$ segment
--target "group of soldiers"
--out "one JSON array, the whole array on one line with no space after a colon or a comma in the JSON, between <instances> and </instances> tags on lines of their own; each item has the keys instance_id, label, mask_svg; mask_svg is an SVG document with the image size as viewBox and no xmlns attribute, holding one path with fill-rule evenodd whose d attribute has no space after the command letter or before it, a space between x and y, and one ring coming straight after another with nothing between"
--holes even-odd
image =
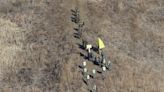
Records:
<instances>
[{"instance_id":1,"label":"group of soldiers","mask_svg":"<svg viewBox=\"0 0 164 92\"><path fill-rule=\"evenodd\" d=\"M104 80L106 75L106 71L109 70L111 70L111 61L110 60L106 61L108 60L106 59L104 54L103 53L102 51L101 54L96 57L94 58L96 59L89 59L89 58L93 58L95 56L92 54L90 55L88 54L88 60L94 60L92 62L100 67L102 69L100 71L95 69L93 69L90 73L88 70L86 66L87 66L87 62L85 60L82 64L82 68L83 70L82 75L83 73L83 78L86 84L88 84L88 83L90 79L90 78L94 78L92 79L96 78L96 73L99 72L102 74L102 79ZM91 51L91 50L88 50L88 53L93 53ZM94 89L96 85L94 85L93 88L93 90L97 90L95 89ZM97 91L93 91L91 92L95 92Z\"/></svg>"},{"instance_id":2,"label":"group of soldiers","mask_svg":"<svg viewBox=\"0 0 164 92\"><path fill-rule=\"evenodd\" d=\"M82 37L82 34L84 30L83 31L84 22L81 21L79 11L77 7L76 6L75 10L72 10L72 13L73 17L71 17L72 22L76 23L78 26L78 28L76 29L78 33L77 35L79 39L80 38Z\"/></svg>"},{"instance_id":3,"label":"group of soldiers","mask_svg":"<svg viewBox=\"0 0 164 92\"><path fill-rule=\"evenodd\" d=\"M73 17L71 17L72 21L73 22L77 24L78 26L79 27L75 30L77 30L78 38L82 39L82 44L84 49L86 49L88 54L87 57L88 60L93 62L95 64L101 67L101 72L103 76L104 74L103 79L105 78L105 73L106 71L111 69L111 63L112 62L108 61L107 60L103 52L102 53L102 48L100 48L99 44L97 47L98 54L97 56L93 54L93 52L92 48L93 48L91 44L87 44L89 43L85 40L87 39L83 39L83 34L82 36L84 29L84 22L81 22L80 16L78 8L75 8L75 10L72 10L72 13ZM91 77L92 78L94 79L96 75L97 72L99 72L95 69L94 68L90 74L89 72L86 66L87 66L87 62L85 60L82 64L82 68L83 70L82 75L83 73L83 78L84 82L88 85L88 83ZM97 92L97 86L94 84L91 90L91 92ZM104 45L103 49L105 47ZM102 42L101 43L102 45Z\"/></svg>"}]
</instances>

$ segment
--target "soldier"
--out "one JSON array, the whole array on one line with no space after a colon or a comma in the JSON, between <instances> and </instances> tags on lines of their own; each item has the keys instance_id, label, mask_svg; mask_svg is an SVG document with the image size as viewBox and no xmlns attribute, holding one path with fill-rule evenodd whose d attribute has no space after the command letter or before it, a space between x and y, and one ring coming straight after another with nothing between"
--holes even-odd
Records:
<instances>
[{"instance_id":1,"label":"soldier","mask_svg":"<svg viewBox=\"0 0 164 92\"><path fill-rule=\"evenodd\" d=\"M82 69L86 68L86 61L84 61L83 64L82 68L84 68Z\"/></svg>"},{"instance_id":2,"label":"soldier","mask_svg":"<svg viewBox=\"0 0 164 92\"><path fill-rule=\"evenodd\" d=\"M88 43L86 40L82 39L83 48L86 48L86 46Z\"/></svg>"},{"instance_id":3,"label":"soldier","mask_svg":"<svg viewBox=\"0 0 164 92\"><path fill-rule=\"evenodd\" d=\"M78 24L78 30L77 28L79 38L81 38L83 31L84 21L81 25L81 23Z\"/></svg>"},{"instance_id":4,"label":"soldier","mask_svg":"<svg viewBox=\"0 0 164 92\"><path fill-rule=\"evenodd\" d=\"M75 23L77 23L77 25L80 21L80 17L78 8L76 6L75 10L75 14L76 12L75 17Z\"/></svg>"},{"instance_id":5,"label":"soldier","mask_svg":"<svg viewBox=\"0 0 164 92\"><path fill-rule=\"evenodd\" d=\"M100 65L102 68L103 64L104 66L106 62L104 54L102 52L101 56L99 56Z\"/></svg>"},{"instance_id":6,"label":"soldier","mask_svg":"<svg viewBox=\"0 0 164 92\"><path fill-rule=\"evenodd\" d=\"M99 57L97 56L96 55L94 62L94 64L99 65L100 65Z\"/></svg>"},{"instance_id":7,"label":"soldier","mask_svg":"<svg viewBox=\"0 0 164 92\"><path fill-rule=\"evenodd\" d=\"M93 59L93 55L91 51L92 45L90 44L89 43L86 47L86 48L88 52L88 60L92 60Z\"/></svg>"},{"instance_id":8,"label":"soldier","mask_svg":"<svg viewBox=\"0 0 164 92\"><path fill-rule=\"evenodd\" d=\"M88 75L85 75L83 79L84 79L84 81L88 86L89 83L90 75L86 74Z\"/></svg>"},{"instance_id":9,"label":"soldier","mask_svg":"<svg viewBox=\"0 0 164 92\"><path fill-rule=\"evenodd\" d=\"M104 65L102 68L102 78L104 81L106 74L105 76L106 71L106 67Z\"/></svg>"},{"instance_id":10,"label":"soldier","mask_svg":"<svg viewBox=\"0 0 164 92\"><path fill-rule=\"evenodd\" d=\"M88 52L88 60L92 61L93 63L93 59L94 57L92 52Z\"/></svg>"},{"instance_id":11,"label":"soldier","mask_svg":"<svg viewBox=\"0 0 164 92\"><path fill-rule=\"evenodd\" d=\"M88 81L90 78L90 77L87 71L87 68L84 68L83 71L83 78L84 82L88 85Z\"/></svg>"},{"instance_id":12,"label":"soldier","mask_svg":"<svg viewBox=\"0 0 164 92\"><path fill-rule=\"evenodd\" d=\"M87 72L87 68L83 68L83 74L85 77L88 73Z\"/></svg>"},{"instance_id":13,"label":"soldier","mask_svg":"<svg viewBox=\"0 0 164 92\"><path fill-rule=\"evenodd\" d=\"M76 9L74 12L72 9L72 13L73 17L71 17L72 22L76 23L77 14L76 13Z\"/></svg>"},{"instance_id":14,"label":"soldier","mask_svg":"<svg viewBox=\"0 0 164 92\"><path fill-rule=\"evenodd\" d=\"M93 88L91 92L97 92L97 87L94 83Z\"/></svg>"},{"instance_id":15,"label":"soldier","mask_svg":"<svg viewBox=\"0 0 164 92\"><path fill-rule=\"evenodd\" d=\"M109 60L106 64L106 67L109 71L111 68L111 61Z\"/></svg>"},{"instance_id":16,"label":"soldier","mask_svg":"<svg viewBox=\"0 0 164 92\"><path fill-rule=\"evenodd\" d=\"M96 70L94 68L92 71L92 78L95 78L96 72Z\"/></svg>"},{"instance_id":17,"label":"soldier","mask_svg":"<svg viewBox=\"0 0 164 92\"><path fill-rule=\"evenodd\" d=\"M76 13L79 12L78 7L75 7L75 11Z\"/></svg>"},{"instance_id":18,"label":"soldier","mask_svg":"<svg viewBox=\"0 0 164 92\"><path fill-rule=\"evenodd\" d=\"M105 66L106 64L106 59L104 57L102 61L102 66Z\"/></svg>"},{"instance_id":19,"label":"soldier","mask_svg":"<svg viewBox=\"0 0 164 92\"><path fill-rule=\"evenodd\" d=\"M102 51L101 53L101 59L103 60L105 57L104 53Z\"/></svg>"},{"instance_id":20,"label":"soldier","mask_svg":"<svg viewBox=\"0 0 164 92\"><path fill-rule=\"evenodd\" d=\"M98 54L101 55L102 53L102 49L98 49Z\"/></svg>"},{"instance_id":21,"label":"soldier","mask_svg":"<svg viewBox=\"0 0 164 92\"><path fill-rule=\"evenodd\" d=\"M76 7L74 12L72 9L72 16L73 14L72 21L78 24L80 21L80 17L78 8Z\"/></svg>"},{"instance_id":22,"label":"soldier","mask_svg":"<svg viewBox=\"0 0 164 92\"><path fill-rule=\"evenodd\" d=\"M86 78L88 81L90 79L90 75L87 75Z\"/></svg>"},{"instance_id":23,"label":"soldier","mask_svg":"<svg viewBox=\"0 0 164 92\"><path fill-rule=\"evenodd\" d=\"M104 65L102 68L102 72L106 72L106 67Z\"/></svg>"}]
</instances>

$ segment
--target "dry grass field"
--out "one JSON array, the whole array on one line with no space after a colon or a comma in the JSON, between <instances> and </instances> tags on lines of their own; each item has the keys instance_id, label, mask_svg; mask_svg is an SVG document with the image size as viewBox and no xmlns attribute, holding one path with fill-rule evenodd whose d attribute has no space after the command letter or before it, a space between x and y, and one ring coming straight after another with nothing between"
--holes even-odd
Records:
<instances>
[{"instance_id":1,"label":"dry grass field","mask_svg":"<svg viewBox=\"0 0 164 92\"><path fill-rule=\"evenodd\" d=\"M98 92L164 92L164 0L0 0L0 74L0 92L88 92L94 82L98 88ZM96 79L90 81L89 86L86 86L82 79L81 69L78 67L85 59L79 55L81 53L85 55L87 52L79 48L78 44L82 44L80 40L74 37L75 30L74 29L77 25L71 22L71 9L75 9L73 8L78 7L81 19L85 22L85 29L84 36L89 42L95 46L97 37L101 37L104 40L106 47L104 51L106 55L112 61L112 70L107 72L105 80L102 81L101 74L98 74ZM97 68L92 63L88 62L88 69Z\"/></svg>"}]
</instances>

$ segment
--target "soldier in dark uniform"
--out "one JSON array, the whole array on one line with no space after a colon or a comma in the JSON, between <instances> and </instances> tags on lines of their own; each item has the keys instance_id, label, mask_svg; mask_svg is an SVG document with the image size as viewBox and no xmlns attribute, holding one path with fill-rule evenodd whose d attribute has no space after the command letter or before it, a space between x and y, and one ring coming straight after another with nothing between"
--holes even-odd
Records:
<instances>
[{"instance_id":1,"label":"soldier in dark uniform","mask_svg":"<svg viewBox=\"0 0 164 92\"><path fill-rule=\"evenodd\" d=\"M75 11L75 23L79 24L78 23L80 22L80 16L78 8L76 6Z\"/></svg>"},{"instance_id":2,"label":"soldier in dark uniform","mask_svg":"<svg viewBox=\"0 0 164 92\"><path fill-rule=\"evenodd\" d=\"M78 31L78 37L81 38L84 28L83 29L84 23L84 21L83 23L79 23L78 26L77 33Z\"/></svg>"},{"instance_id":3,"label":"soldier in dark uniform","mask_svg":"<svg viewBox=\"0 0 164 92\"><path fill-rule=\"evenodd\" d=\"M75 10L72 10L72 13L73 17L71 17L72 21L73 22L77 24L80 22L80 17L78 8L76 6Z\"/></svg>"},{"instance_id":4,"label":"soldier in dark uniform","mask_svg":"<svg viewBox=\"0 0 164 92\"><path fill-rule=\"evenodd\" d=\"M87 44L89 43L83 38L82 40L83 48L85 49Z\"/></svg>"}]
</instances>

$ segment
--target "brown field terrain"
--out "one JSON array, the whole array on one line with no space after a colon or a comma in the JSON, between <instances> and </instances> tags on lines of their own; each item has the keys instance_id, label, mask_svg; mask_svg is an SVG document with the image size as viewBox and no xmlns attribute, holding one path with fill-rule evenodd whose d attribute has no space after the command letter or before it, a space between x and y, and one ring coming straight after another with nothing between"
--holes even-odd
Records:
<instances>
[{"instance_id":1,"label":"brown field terrain","mask_svg":"<svg viewBox=\"0 0 164 92\"><path fill-rule=\"evenodd\" d=\"M97 84L97 92L164 92L164 0L0 0L0 74L0 92L88 92L92 88L93 84ZM80 12L80 17L85 23L84 37L88 42L94 46L96 46L96 41L97 37L102 38L106 46L107 47L103 50L108 59L112 62L112 69L106 73L106 77L103 81L102 75L98 73L95 79L91 79L88 86L83 82L82 77L81 70L78 66L82 64L82 61L87 61L87 66L90 72L94 68L100 71L100 68L84 58L82 55L86 56L87 52L80 48L81 40L74 37L75 32L74 28L77 28L77 25L70 21L72 16L71 9L75 9L77 6Z\"/></svg>"}]
</instances>

